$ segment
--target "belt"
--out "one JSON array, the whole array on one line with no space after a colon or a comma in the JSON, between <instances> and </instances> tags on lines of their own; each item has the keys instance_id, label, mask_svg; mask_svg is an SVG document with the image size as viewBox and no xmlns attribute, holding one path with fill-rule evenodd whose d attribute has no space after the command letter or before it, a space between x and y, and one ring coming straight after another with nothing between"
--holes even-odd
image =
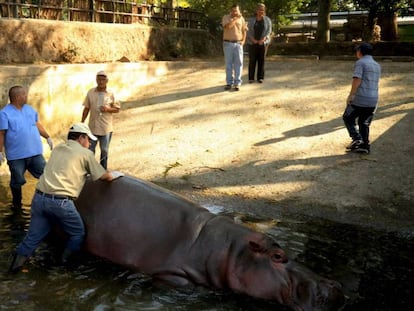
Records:
<instances>
[{"instance_id":1,"label":"belt","mask_svg":"<svg viewBox=\"0 0 414 311\"><path fill-rule=\"evenodd\" d=\"M240 40L223 40L224 42L239 43L242 41Z\"/></svg>"},{"instance_id":2,"label":"belt","mask_svg":"<svg viewBox=\"0 0 414 311\"><path fill-rule=\"evenodd\" d=\"M48 194L36 189L36 191L35 192L40 195L49 198L59 200L74 200L77 198L69 196L61 195Z\"/></svg>"}]
</instances>

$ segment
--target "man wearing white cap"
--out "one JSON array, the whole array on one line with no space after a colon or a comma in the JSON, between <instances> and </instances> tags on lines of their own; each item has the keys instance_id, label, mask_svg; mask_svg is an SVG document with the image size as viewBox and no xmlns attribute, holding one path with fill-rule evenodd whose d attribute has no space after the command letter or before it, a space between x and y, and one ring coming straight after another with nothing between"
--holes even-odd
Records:
<instances>
[{"instance_id":1,"label":"man wearing white cap","mask_svg":"<svg viewBox=\"0 0 414 311\"><path fill-rule=\"evenodd\" d=\"M88 149L91 141L98 140L91 132L88 126L83 123L76 123L69 129L67 142L61 144L54 148L36 187L31 206L31 219L29 229L23 241L18 245L9 272L18 272L25 262L32 254L51 229L52 225L52 220L62 226L68 238L62 257L62 262L65 263L71 255L79 250L85 234L85 230L81 217L75 207L74 201L80 193L88 175L94 180L111 181L123 175L119 172L107 172L96 160L93 153Z\"/></svg>"},{"instance_id":2,"label":"man wearing white cap","mask_svg":"<svg viewBox=\"0 0 414 311\"><path fill-rule=\"evenodd\" d=\"M97 86L89 90L83 102L84 109L83 110L81 122L84 122L89 114L89 126L92 132L98 138L100 149L100 163L106 170L108 161L109 145L112 137L113 127L113 119L112 114L120 112L120 106L116 103L113 92L107 90L108 77L104 71L99 71L96 76L96 80ZM89 149L94 152L98 141L92 141Z\"/></svg>"}]
</instances>

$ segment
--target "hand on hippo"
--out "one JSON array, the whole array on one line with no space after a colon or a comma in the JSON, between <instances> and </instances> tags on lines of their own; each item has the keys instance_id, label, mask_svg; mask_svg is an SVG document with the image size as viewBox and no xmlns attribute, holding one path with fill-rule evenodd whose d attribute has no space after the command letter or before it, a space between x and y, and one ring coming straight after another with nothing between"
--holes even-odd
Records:
<instances>
[{"instance_id":1,"label":"hand on hippo","mask_svg":"<svg viewBox=\"0 0 414 311\"><path fill-rule=\"evenodd\" d=\"M125 174L119 171L111 171L110 173L112 177L113 181L114 180L125 175Z\"/></svg>"}]
</instances>

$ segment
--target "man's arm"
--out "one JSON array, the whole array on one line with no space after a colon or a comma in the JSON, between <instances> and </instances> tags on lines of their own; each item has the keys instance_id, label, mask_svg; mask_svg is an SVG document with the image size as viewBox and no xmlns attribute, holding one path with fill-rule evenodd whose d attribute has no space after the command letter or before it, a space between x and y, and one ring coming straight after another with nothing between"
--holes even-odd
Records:
<instances>
[{"instance_id":1,"label":"man's arm","mask_svg":"<svg viewBox=\"0 0 414 311\"><path fill-rule=\"evenodd\" d=\"M242 17L240 16L231 17L230 15L227 15L223 17L223 19L222 24L224 28L230 28L234 27L235 24L238 19Z\"/></svg>"},{"instance_id":2,"label":"man's arm","mask_svg":"<svg viewBox=\"0 0 414 311\"><path fill-rule=\"evenodd\" d=\"M5 134L5 130L0 130L0 166L5 159L4 154L3 156L4 140Z\"/></svg>"},{"instance_id":3,"label":"man's arm","mask_svg":"<svg viewBox=\"0 0 414 311\"><path fill-rule=\"evenodd\" d=\"M81 122L84 122L85 121L87 117L89 112L89 108L85 107L84 108L82 114Z\"/></svg>"},{"instance_id":4,"label":"man's arm","mask_svg":"<svg viewBox=\"0 0 414 311\"><path fill-rule=\"evenodd\" d=\"M39 131L40 135L46 139L48 139L50 136L47 132L43 126L40 122L37 122L36 125Z\"/></svg>"},{"instance_id":5,"label":"man's arm","mask_svg":"<svg viewBox=\"0 0 414 311\"><path fill-rule=\"evenodd\" d=\"M356 93L358 89L361 84L362 80L361 79L357 77L353 77L350 94L349 95L347 100L347 104L349 105L352 104L353 101Z\"/></svg>"}]
</instances>

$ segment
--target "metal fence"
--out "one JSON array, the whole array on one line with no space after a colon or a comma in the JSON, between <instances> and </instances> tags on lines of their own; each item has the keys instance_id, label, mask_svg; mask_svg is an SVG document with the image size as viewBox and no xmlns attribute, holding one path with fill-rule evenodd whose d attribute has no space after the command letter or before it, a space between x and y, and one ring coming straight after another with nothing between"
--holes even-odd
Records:
<instances>
[{"instance_id":1,"label":"metal fence","mask_svg":"<svg viewBox=\"0 0 414 311\"><path fill-rule=\"evenodd\" d=\"M201 12L179 7L174 8L166 7L160 7L148 4L139 4L131 0L0 0L0 18L26 18L71 21L92 22L111 23L120 23L124 24L139 23L154 25L166 25L187 28L206 29L206 16Z\"/></svg>"}]
</instances>

